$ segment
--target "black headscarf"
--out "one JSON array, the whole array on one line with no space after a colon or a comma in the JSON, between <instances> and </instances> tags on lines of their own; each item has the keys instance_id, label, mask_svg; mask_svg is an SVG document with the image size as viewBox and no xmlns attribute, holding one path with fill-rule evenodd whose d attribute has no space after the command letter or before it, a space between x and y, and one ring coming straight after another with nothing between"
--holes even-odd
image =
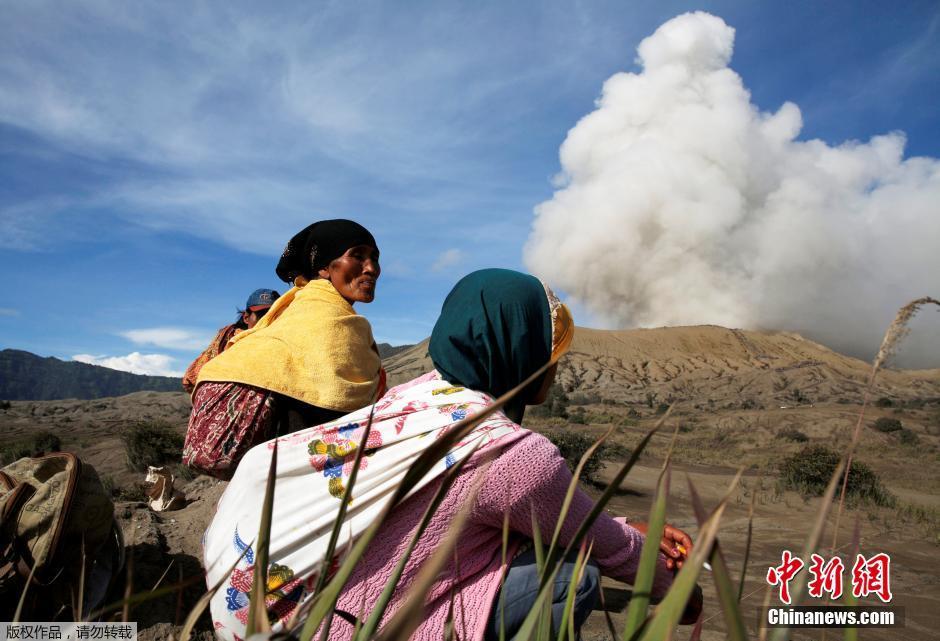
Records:
<instances>
[{"instance_id":1,"label":"black headscarf","mask_svg":"<svg viewBox=\"0 0 940 641\"><path fill-rule=\"evenodd\" d=\"M315 278L319 269L326 267L333 260L343 255L349 248L361 245L366 245L378 248L375 239L365 227L353 221L345 219L332 219L313 223L296 234L288 242L276 268L276 273L281 280L290 283L298 276L303 276L309 279Z\"/></svg>"}]
</instances>

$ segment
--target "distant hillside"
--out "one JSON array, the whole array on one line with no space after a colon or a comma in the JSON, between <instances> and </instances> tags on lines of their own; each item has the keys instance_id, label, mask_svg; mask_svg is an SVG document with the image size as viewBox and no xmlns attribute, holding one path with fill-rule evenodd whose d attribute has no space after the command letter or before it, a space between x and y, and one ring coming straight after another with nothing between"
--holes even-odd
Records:
<instances>
[{"instance_id":1,"label":"distant hillside","mask_svg":"<svg viewBox=\"0 0 940 641\"><path fill-rule=\"evenodd\" d=\"M0 352L0 399L11 400L93 399L118 396L140 391L181 391L181 380L177 378L139 375L84 363L63 361L53 357L43 357L21 350L5 349Z\"/></svg>"},{"instance_id":2,"label":"distant hillside","mask_svg":"<svg viewBox=\"0 0 940 641\"><path fill-rule=\"evenodd\" d=\"M778 331L750 331L711 326L693 326L627 330L602 330L577 328L571 350L561 361L556 381L568 392L580 392L588 397L631 403L654 404L677 401L712 407L760 407L806 405L821 402L859 402L870 370L870 364L840 354L794 333ZM907 400L940 398L940 370L886 370L881 371L876 381L876 393L880 396ZM433 368L425 341L385 362L390 385L400 384Z\"/></svg>"},{"instance_id":3,"label":"distant hillside","mask_svg":"<svg viewBox=\"0 0 940 641\"><path fill-rule=\"evenodd\" d=\"M388 343L379 343L377 346L380 358L383 360L390 358L413 347L413 345L402 345L394 346Z\"/></svg>"}]
</instances>

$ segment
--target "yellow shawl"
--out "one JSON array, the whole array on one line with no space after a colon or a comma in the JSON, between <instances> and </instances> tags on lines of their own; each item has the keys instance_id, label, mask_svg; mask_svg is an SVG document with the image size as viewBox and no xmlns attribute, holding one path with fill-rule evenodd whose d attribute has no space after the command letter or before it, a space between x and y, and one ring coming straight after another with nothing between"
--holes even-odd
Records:
<instances>
[{"instance_id":1,"label":"yellow shawl","mask_svg":"<svg viewBox=\"0 0 940 641\"><path fill-rule=\"evenodd\" d=\"M205 365L199 373L197 384L205 381L241 383L277 392L321 408L349 412L371 404L379 382L380 359L375 347L369 322L353 310L352 305L342 297L328 280L319 279L291 289L279 298L256 326L233 337L227 349Z\"/></svg>"}]
</instances>

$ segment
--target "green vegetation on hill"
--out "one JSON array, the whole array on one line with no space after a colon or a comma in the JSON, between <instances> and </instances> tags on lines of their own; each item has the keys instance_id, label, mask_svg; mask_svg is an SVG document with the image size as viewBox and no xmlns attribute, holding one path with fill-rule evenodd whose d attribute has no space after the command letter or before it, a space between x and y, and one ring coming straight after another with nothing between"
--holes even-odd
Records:
<instances>
[{"instance_id":1,"label":"green vegetation on hill","mask_svg":"<svg viewBox=\"0 0 940 641\"><path fill-rule=\"evenodd\" d=\"M163 422L138 422L125 430L121 435L127 455L128 465L133 469L140 472L146 472L149 465L157 467L178 462L181 456L184 444L184 437L170 424Z\"/></svg>"},{"instance_id":2,"label":"green vegetation on hill","mask_svg":"<svg viewBox=\"0 0 940 641\"><path fill-rule=\"evenodd\" d=\"M179 378L139 375L84 363L63 361L52 357L42 357L20 350L5 349L0 352L0 400L31 400L90 399L119 396L139 391L181 391L181 382Z\"/></svg>"},{"instance_id":3,"label":"green vegetation on hill","mask_svg":"<svg viewBox=\"0 0 940 641\"><path fill-rule=\"evenodd\" d=\"M31 436L5 444L0 449L0 466L4 466L24 457L35 457L61 450L61 441L57 435L47 430L41 430Z\"/></svg>"},{"instance_id":4,"label":"green vegetation on hill","mask_svg":"<svg viewBox=\"0 0 940 641\"><path fill-rule=\"evenodd\" d=\"M782 461L780 465L781 480L784 488L791 489L810 496L822 496L841 458L841 454L824 446L814 445L805 448ZM848 476L846 494L851 499L859 499L883 506L893 506L896 502L895 497L885 489L876 473L869 466L853 459Z\"/></svg>"}]
</instances>

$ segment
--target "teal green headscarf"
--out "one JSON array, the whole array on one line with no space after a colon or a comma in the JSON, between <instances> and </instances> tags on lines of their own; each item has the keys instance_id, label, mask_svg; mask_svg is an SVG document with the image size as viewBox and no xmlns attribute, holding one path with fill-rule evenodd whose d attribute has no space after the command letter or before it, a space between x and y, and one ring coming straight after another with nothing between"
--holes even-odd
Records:
<instances>
[{"instance_id":1,"label":"teal green headscarf","mask_svg":"<svg viewBox=\"0 0 940 641\"><path fill-rule=\"evenodd\" d=\"M551 314L545 289L541 282L533 276L505 269L486 269L471 273L460 280L446 298L430 339L429 352L435 366L443 378L449 382L498 397L518 385L549 360L552 349L552 329ZM506 407L506 414L515 420L521 420L526 400L533 390L527 390Z\"/></svg>"}]
</instances>

